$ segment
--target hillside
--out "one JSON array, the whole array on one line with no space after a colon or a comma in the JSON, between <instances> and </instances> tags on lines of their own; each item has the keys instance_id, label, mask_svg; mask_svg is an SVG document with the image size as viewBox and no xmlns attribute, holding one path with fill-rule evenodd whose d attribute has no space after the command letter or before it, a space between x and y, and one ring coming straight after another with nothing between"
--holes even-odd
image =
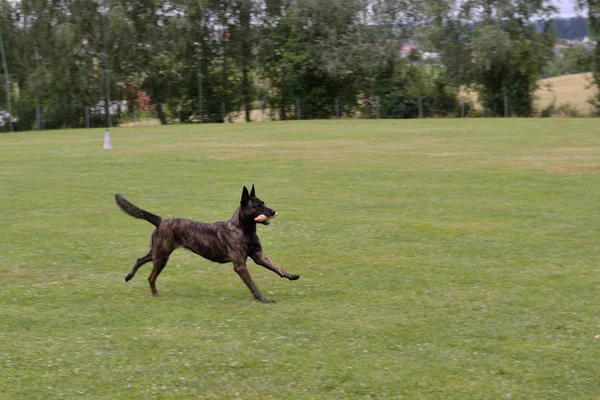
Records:
<instances>
[{"instance_id":1,"label":"hillside","mask_svg":"<svg viewBox=\"0 0 600 400\"><path fill-rule=\"evenodd\" d=\"M576 109L579 116L591 116L594 110L588 101L594 94L596 90L589 87L591 74L588 73L567 75L540 80L540 88L535 94L537 99L534 103L535 110L539 112L550 105L556 95L556 107L563 105L568 104ZM481 106L478 101L477 92L465 90L460 94L474 103L476 108L481 111Z\"/></svg>"},{"instance_id":2,"label":"hillside","mask_svg":"<svg viewBox=\"0 0 600 400\"><path fill-rule=\"evenodd\" d=\"M573 18L558 18L553 20L552 25L557 34L557 37L561 39L574 40L578 40L582 39L586 36L588 36L587 23L587 18L583 17L575 17Z\"/></svg>"},{"instance_id":3,"label":"hillside","mask_svg":"<svg viewBox=\"0 0 600 400\"><path fill-rule=\"evenodd\" d=\"M556 18L552 20L551 24L559 39L572 40L580 40L587 36L588 36L587 21L587 17L577 16L579 17L565 18ZM544 23L540 21L536 21L535 24L538 32L542 32L544 28Z\"/></svg>"},{"instance_id":4,"label":"hillside","mask_svg":"<svg viewBox=\"0 0 600 400\"><path fill-rule=\"evenodd\" d=\"M593 108L587 101L594 95L596 89L589 88L591 73L583 73L550 78L541 80L541 89L535 94L539 97L536 103L536 109L540 110L546 107L552 103L554 96L556 96L556 107L568 103L577 108L581 116L585 116L589 115L593 112Z\"/></svg>"}]
</instances>

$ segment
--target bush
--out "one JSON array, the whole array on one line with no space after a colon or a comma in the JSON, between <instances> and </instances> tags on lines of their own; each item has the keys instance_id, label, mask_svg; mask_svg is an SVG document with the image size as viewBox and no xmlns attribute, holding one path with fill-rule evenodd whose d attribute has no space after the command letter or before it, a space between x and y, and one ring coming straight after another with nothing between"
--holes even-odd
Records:
<instances>
[{"instance_id":1,"label":"bush","mask_svg":"<svg viewBox=\"0 0 600 400\"><path fill-rule=\"evenodd\" d=\"M580 113L576 106L569 103L564 103L557 107L556 112L559 116L570 117L579 117Z\"/></svg>"},{"instance_id":2,"label":"bush","mask_svg":"<svg viewBox=\"0 0 600 400\"><path fill-rule=\"evenodd\" d=\"M555 104L549 104L548 106L541 110L540 115L543 118L548 118L553 116L555 112L554 105Z\"/></svg>"}]
</instances>

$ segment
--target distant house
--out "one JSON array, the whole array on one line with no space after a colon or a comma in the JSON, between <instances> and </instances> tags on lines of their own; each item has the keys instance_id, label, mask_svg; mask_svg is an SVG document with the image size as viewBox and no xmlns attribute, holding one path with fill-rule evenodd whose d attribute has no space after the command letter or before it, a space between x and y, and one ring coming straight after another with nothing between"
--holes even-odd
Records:
<instances>
[{"instance_id":1,"label":"distant house","mask_svg":"<svg viewBox=\"0 0 600 400\"><path fill-rule=\"evenodd\" d=\"M438 63L440 59L440 54L433 52L422 51L420 45L416 44L407 44L400 49L399 54L400 58L405 59L409 58L412 55L416 56L416 58L427 64Z\"/></svg>"},{"instance_id":2,"label":"distant house","mask_svg":"<svg viewBox=\"0 0 600 400\"><path fill-rule=\"evenodd\" d=\"M420 47L419 45L404 45L400 50L399 54L401 58L405 58L409 56L412 52L417 51L419 51Z\"/></svg>"},{"instance_id":3,"label":"distant house","mask_svg":"<svg viewBox=\"0 0 600 400\"><path fill-rule=\"evenodd\" d=\"M553 50L555 54L557 54L561 52L561 51L570 47L570 46L565 45L558 43L556 43Z\"/></svg>"},{"instance_id":4,"label":"distant house","mask_svg":"<svg viewBox=\"0 0 600 400\"><path fill-rule=\"evenodd\" d=\"M596 41L587 36L583 38L581 42L585 47L591 48L595 48L596 45Z\"/></svg>"},{"instance_id":5,"label":"distant house","mask_svg":"<svg viewBox=\"0 0 600 400\"><path fill-rule=\"evenodd\" d=\"M564 50L570 48L582 46L588 49L592 49L596 47L596 42L587 36L580 40L568 40L562 39L554 45L554 54L558 54Z\"/></svg>"},{"instance_id":6,"label":"distant house","mask_svg":"<svg viewBox=\"0 0 600 400\"><path fill-rule=\"evenodd\" d=\"M439 53L433 52L423 52L422 55L423 60L430 62L436 62L440 61L440 57Z\"/></svg>"}]
</instances>

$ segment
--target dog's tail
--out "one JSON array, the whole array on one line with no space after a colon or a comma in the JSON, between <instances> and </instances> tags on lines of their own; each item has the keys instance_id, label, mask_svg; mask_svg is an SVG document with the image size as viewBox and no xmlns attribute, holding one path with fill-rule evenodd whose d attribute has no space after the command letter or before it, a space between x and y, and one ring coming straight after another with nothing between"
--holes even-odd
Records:
<instances>
[{"instance_id":1,"label":"dog's tail","mask_svg":"<svg viewBox=\"0 0 600 400\"><path fill-rule=\"evenodd\" d=\"M148 212L137 207L128 201L122 196L119 194L115 194L115 200L118 206L126 213L136 218L140 219L144 219L158 227L162 219L161 217Z\"/></svg>"}]
</instances>

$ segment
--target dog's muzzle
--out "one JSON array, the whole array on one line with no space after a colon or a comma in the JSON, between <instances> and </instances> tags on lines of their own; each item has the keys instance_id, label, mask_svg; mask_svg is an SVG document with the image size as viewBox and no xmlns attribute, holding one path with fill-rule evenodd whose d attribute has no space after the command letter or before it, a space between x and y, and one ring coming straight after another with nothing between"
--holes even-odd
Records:
<instances>
[{"instance_id":1,"label":"dog's muzzle","mask_svg":"<svg viewBox=\"0 0 600 400\"><path fill-rule=\"evenodd\" d=\"M270 224L269 219L275 218L278 214L276 211L275 214L271 216L270 217L264 214L262 214L258 216L253 220L256 222L261 223L265 225L269 225Z\"/></svg>"}]
</instances>

